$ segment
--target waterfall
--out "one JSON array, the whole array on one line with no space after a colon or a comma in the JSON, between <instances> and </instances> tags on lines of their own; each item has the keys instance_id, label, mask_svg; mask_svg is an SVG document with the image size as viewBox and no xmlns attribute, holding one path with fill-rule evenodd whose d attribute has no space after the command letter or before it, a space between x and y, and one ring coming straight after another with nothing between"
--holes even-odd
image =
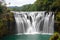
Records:
<instances>
[{"instance_id":1,"label":"waterfall","mask_svg":"<svg viewBox=\"0 0 60 40\"><path fill-rule=\"evenodd\" d=\"M27 33L31 34L36 33L53 33L54 31L54 14L51 12L47 13L43 12L14 12L14 16L16 21L17 29L17 33Z\"/></svg>"}]
</instances>

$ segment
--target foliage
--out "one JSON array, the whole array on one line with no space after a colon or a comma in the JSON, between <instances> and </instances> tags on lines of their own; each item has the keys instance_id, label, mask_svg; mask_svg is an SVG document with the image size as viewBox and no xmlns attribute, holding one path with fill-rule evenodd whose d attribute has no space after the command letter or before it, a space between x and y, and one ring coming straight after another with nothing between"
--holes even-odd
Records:
<instances>
[{"instance_id":1,"label":"foliage","mask_svg":"<svg viewBox=\"0 0 60 40\"><path fill-rule=\"evenodd\" d=\"M60 0L37 0L32 4L24 5L20 7L14 7L9 9L12 9L14 11L53 11L55 15L55 20L57 24L59 24L59 25L55 26L57 27L58 26L59 29L60 27L60 25L59 27L60 23L59 23L60 21Z\"/></svg>"},{"instance_id":2,"label":"foliage","mask_svg":"<svg viewBox=\"0 0 60 40\"><path fill-rule=\"evenodd\" d=\"M55 11L60 11L60 0L54 0L52 4L52 10Z\"/></svg>"},{"instance_id":3,"label":"foliage","mask_svg":"<svg viewBox=\"0 0 60 40\"><path fill-rule=\"evenodd\" d=\"M60 0L37 0L34 2L34 4L27 4L27 5L24 5L20 7L15 6L15 7L9 7L7 8L5 5L2 5L2 3L0 2L0 35L7 34L9 32L9 29L10 27L12 28L13 26L12 27L10 26L10 23L12 25L13 22L14 22L14 16L13 16L13 13L10 12L11 9L12 11L53 11L55 13L55 21L57 21L60 22ZM60 29L60 23L56 23L59 24L59 25L56 26L57 27L58 26L57 30L58 30L58 28ZM10 8L8 9L8 8ZM10 30L11 30L11 29ZM59 31L60 31L60 30Z\"/></svg>"},{"instance_id":4,"label":"foliage","mask_svg":"<svg viewBox=\"0 0 60 40\"><path fill-rule=\"evenodd\" d=\"M60 1L60 0L37 0L33 3L35 4L30 4L24 5L20 7L16 7L10 8L14 11L52 11L57 12L55 11L60 11L60 3L59 5Z\"/></svg>"},{"instance_id":5,"label":"foliage","mask_svg":"<svg viewBox=\"0 0 60 40\"><path fill-rule=\"evenodd\" d=\"M10 26L10 22L12 25L14 21L14 16L12 12L10 12L10 11L4 4L3 6L1 2L0 7L0 37L4 35L8 34L10 28L11 31L10 27L11 27L14 25Z\"/></svg>"},{"instance_id":6,"label":"foliage","mask_svg":"<svg viewBox=\"0 0 60 40\"><path fill-rule=\"evenodd\" d=\"M28 11L31 6L31 4L26 4L28 5L24 5L20 7L14 6L16 7L7 7L13 11Z\"/></svg>"},{"instance_id":7,"label":"foliage","mask_svg":"<svg viewBox=\"0 0 60 40\"><path fill-rule=\"evenodd\" d=\"M56 32L57 33L53 33L55 34L49 39L52 40L60 40L60 34Z\"/></svg>"},{"instance_id":8,"label":"foliage","mask_svg":"<svg viewBox=\"0 0 60 40\"><path fill-rule=\"evenodd\" d=\"M33 3L35 4L30 4L24 5L21 7L17 7L11 10L17 10L17 9L20 11L42 11L51 10L52 0L37 0ZM19 8L20 9L18 9L18 8Z\"/></svg>"}]
</instances>

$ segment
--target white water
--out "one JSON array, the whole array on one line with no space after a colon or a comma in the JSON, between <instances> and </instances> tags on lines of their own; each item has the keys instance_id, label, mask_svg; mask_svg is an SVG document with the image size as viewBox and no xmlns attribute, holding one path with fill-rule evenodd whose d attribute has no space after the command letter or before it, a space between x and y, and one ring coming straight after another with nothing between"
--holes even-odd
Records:
<instances>
[{"instance_id":1,"label":"white water","mask_svg":"<svg viewBox=\"0 0 60 40\"><path fill-rule=\"evenodd\" d=\"M54 16L51 11L50 13L49 11L49 15L47 12L45 15L45 12L15 12L14 16L16 21L17 27L17 33L32 34L38 34L43 33L41 34L46 34L49 33L47 34L51 33L51 35L54 31Z\"/></svg>"}]
</instances>

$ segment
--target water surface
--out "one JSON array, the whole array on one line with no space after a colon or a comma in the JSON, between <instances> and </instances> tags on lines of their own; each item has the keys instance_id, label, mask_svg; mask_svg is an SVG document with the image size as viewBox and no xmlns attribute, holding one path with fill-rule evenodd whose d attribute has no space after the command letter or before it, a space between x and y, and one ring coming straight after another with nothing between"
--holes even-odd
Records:
<instances>
[{"instance_id":1,"label":"water surface","mask_svg":"<svg viewBox=\"0 0 60 40\"><path fill-rule=\"evenodd\" d=\"M47 35L37 34L31 35L27 34L29 35L10 35L3 38L3 40L49 40L49 39L51 35Z\"/></svg>"}]
</instances>

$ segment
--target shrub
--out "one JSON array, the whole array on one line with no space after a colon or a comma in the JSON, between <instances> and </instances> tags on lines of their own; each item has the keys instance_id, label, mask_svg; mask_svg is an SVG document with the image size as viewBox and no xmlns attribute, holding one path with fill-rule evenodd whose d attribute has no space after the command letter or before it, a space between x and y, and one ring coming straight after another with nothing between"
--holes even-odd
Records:
<instances>
[{"instance_id":1,"label":"shrub","mask_svg":"<svg viewBox=\"0 0 60 40\"><path fill-rule=\"evenodd\" d=\"M60 40L60 34L56 32L57 33L53 33L55 34L51 36L50 40Z\"/></svg>"}]
</instances>

